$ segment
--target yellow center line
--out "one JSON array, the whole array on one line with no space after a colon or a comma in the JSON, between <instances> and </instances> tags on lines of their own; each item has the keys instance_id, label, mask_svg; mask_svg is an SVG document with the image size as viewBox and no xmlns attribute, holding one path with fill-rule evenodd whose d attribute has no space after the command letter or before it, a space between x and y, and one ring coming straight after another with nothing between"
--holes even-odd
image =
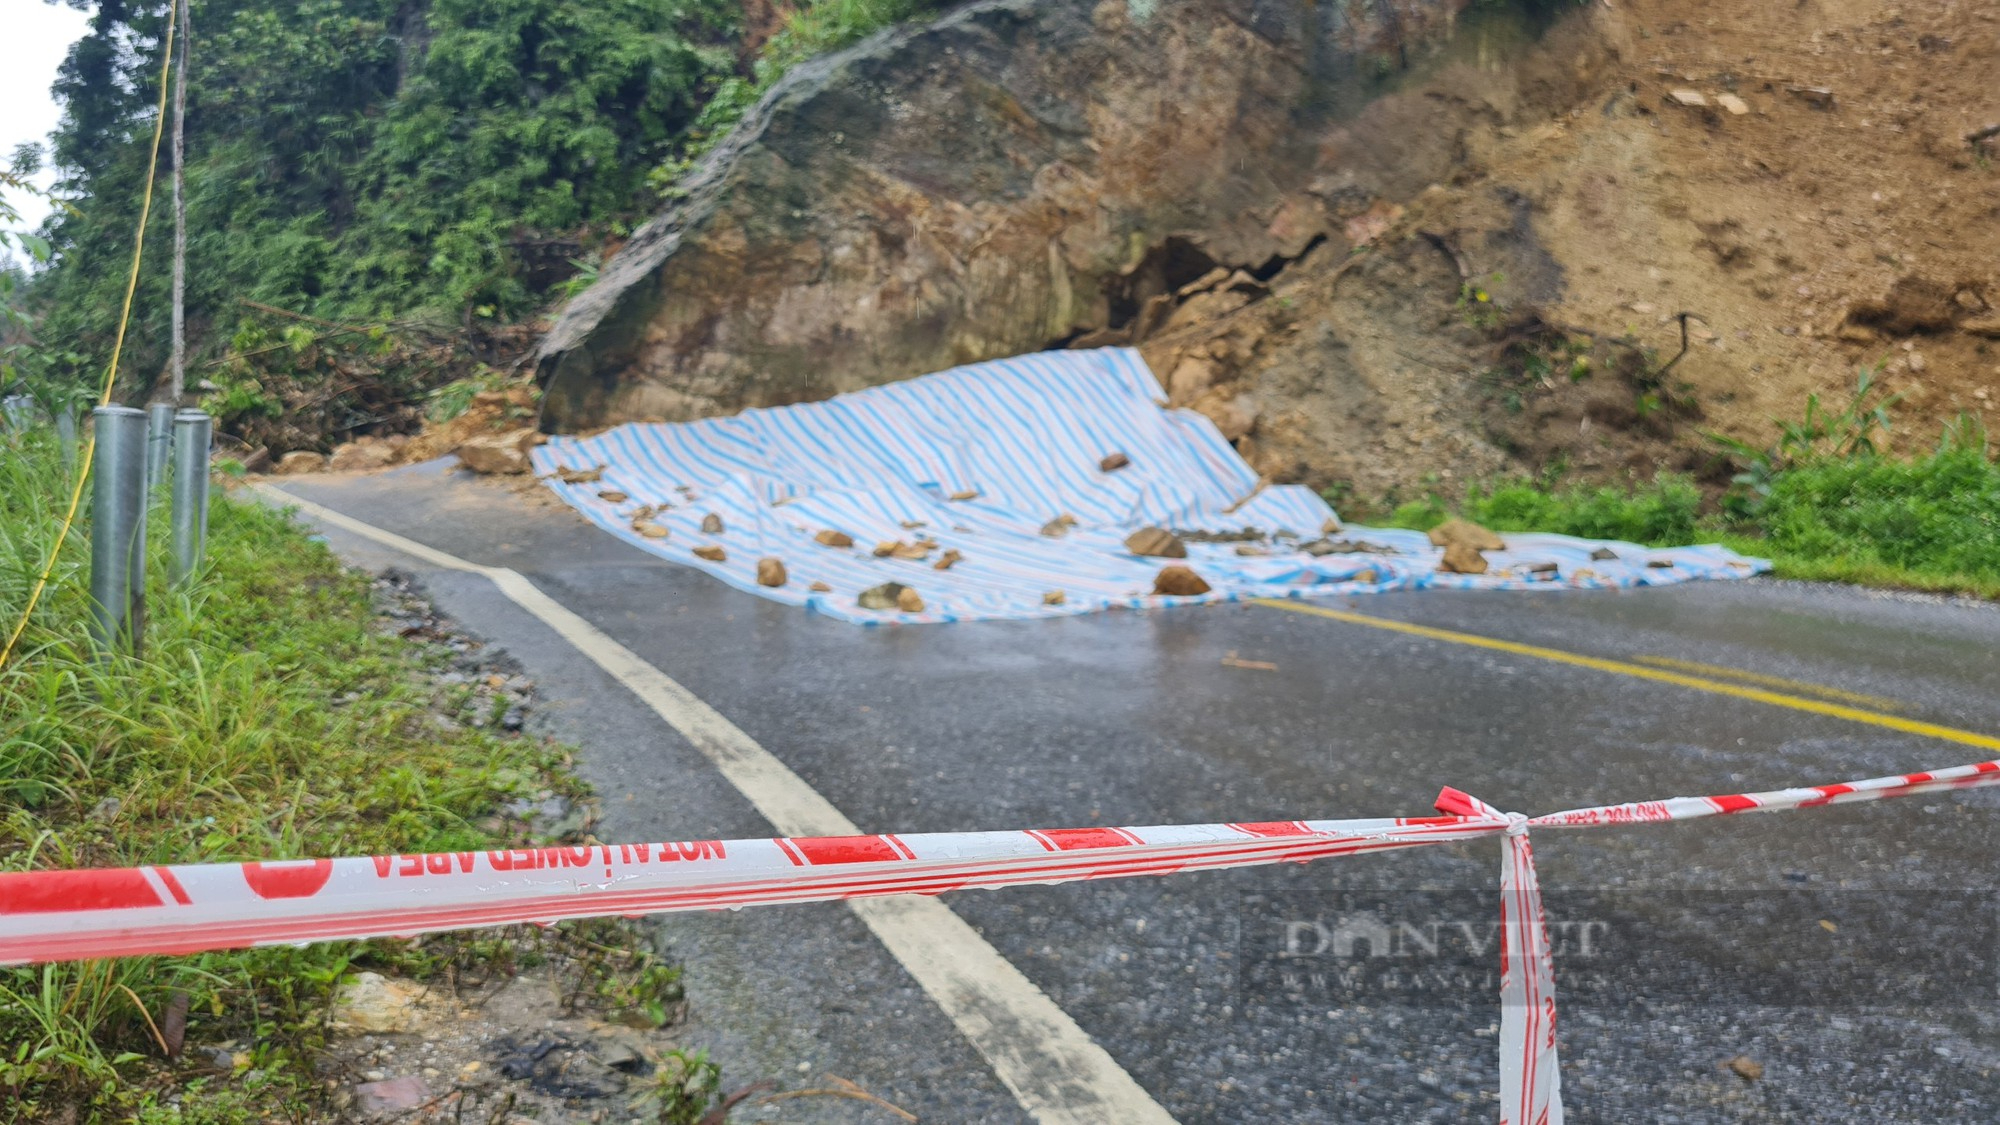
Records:
<instances>
[{"instance_id":1,"label":"yellow center line","mask_svg":"<svg viewBox=\"0 0 2000 1125\"><path fill-rule=\"evenodd\" d=\"M1696 674L1701 674L1793 691L1891 712L1909 710L1909 706L1895 700L1757 672L1666 657L1646 655L1632 658L1640 663Z\"/></svg>"},{"instance_id":2,"label":"yellow center line","mask_svg":"<svg viewBox=\"0 0 2000 1125\"><path fill-rule=\"evenodd\" d=\"M1876 711L1618 660L1593 657L1561 650L1332 609L1289 600L1248 599L1255 604L1403 634L1490 650L1697 690L2000 752L2000 738Z\"/></svg>"}]
</instances>

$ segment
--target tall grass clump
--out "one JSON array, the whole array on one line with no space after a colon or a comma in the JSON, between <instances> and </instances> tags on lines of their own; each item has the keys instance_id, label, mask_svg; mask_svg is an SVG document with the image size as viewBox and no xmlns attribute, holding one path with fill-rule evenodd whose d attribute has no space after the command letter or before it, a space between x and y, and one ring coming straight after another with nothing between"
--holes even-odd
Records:
<instances>
[{"instance_id":1,"label":"tall grass clump","mask_svg":"<svg viewBox=\"0 0 2000 1125\"><path fill-rule=\"evenodd\" d=\"M87 635L88 502L55 567L49 591L0 678L0 869L15 870L465 849L489 842L477 823L515 795L574 790L554 748L440 720L439 685L425 670L448 657L442 646L417 646L376 628L369 579L343 569L327 549L278 512L219 494L214 501L207 566L187 591L166 588L164 513L155 512L148 622L141 656L95 653ZM142 1119L164 1090L205 1090L163 1121L262 1120L293 1113L318 1093L309 1065L332 988L351 963L400 958L393 944L342 942L302 948L66 964L0 971L0 1103L9 1121ZM0 622L11 631L53 540L71 483L51 430L0 435ZM160 1028L168 1008L186 1011L185 1044L244 1043L245 1067L232 1075L196 1076Z\"/></svg>"},{"instance_id":2,"label":"tall grass clump","mask_svg":"<svg viewBox=\"0 0 2000 1125\"><path fill-rule=\"evenodd\" d=\"M1826 403L1813 394L1797 419L1774 419L1775 437L1767 447L1709 434L1738 469L1726 490L1706 498L1692 481L1669 474L1629 487L1558 488L1553 481L1518 480L1469 488L1456 500L1435 495L1394 508L1386 523L1426 530L1455 512L1499 531L1544 531L1665 546L1712 538L1743 552L1770 557L1778 577L1834 581L2000 597L2000 476L1983 421L1968 413L1947 424L1936 447L1918 454L1898 454L1890 441L1892 414L1902 396L1890 393L1864 367L1846 400Z\"/></svg>"},{"instance_id":3,"label":"tall grass clump","mask_svg":"<svg viewBox=\"0 0 2000 1125\"><path fill-rule=\"evenodd\" d=\"M1883 581L1934 587L1942 585L1989 593L2000 592L2000 469L1991 458L1982 424L1968 417L1948 428L1936 451L1908 460L1875 453L1802 462L1776 474L1755 508L1753 526L1782 562L1812 575L1874 574Z\"/></svg>"},{"instance_id":4,"label":"tall grass clump","mask_svg":"<svg viewBox=\"0 0 2000 1125\"><path fill-rule=\"evenodd\" d=\"M1697 533L1697 517L1702 501L1699 489L1685 477L1663 473L1647 484L1631 487L1561 488L1521 478L1489 486L1473 485L1453 504L1437 496L1398 506L1387 519L1390 525L1428 531L1456 513L1497 531L1545 532L1662 546L1687 544Z\"/></svg>"}]
</instances>

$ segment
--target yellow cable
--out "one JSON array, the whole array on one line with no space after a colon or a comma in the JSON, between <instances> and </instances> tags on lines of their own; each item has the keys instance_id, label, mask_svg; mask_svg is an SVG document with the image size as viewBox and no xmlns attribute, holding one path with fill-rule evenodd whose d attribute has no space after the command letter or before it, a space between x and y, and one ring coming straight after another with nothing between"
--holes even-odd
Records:
<instances>
[{"instance_id":1,"label":"yellow cable","mask_svg":"<svg viewBox=\"0 0 2000 1125\"><path fill-rule=\"evenodd\" d=\"M161 72L159 104L128 283L114 339L114 348L97 404L109 406L138 282L166 113L166 103L180 0L170 0ZM18 621L0 654L0 669L6 668L49 582L74 521L89 474L94 453L95 437L94 426L79 459L75 484L56 539Z\"/></svg>"}]
</instances>

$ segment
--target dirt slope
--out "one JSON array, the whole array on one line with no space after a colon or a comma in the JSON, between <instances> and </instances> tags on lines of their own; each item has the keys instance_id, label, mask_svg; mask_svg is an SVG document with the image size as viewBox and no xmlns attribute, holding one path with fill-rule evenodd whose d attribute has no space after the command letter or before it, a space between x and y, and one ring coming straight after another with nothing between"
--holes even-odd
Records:
<instances>
[{"instance_id":1,"label":"dirt slope","mask_svg":"<svg viewBox=\"0 0 2000 1125\"><path fill-rule=\"evenodd\" d=\"M1471 53L1397 97L1385 98L1328 145L1358 142L1381 161L1445 140L1455 156L1448 174L1410 198L1366 192L1347 201L1348 234L1374 238L1363 251L1331 244L1270 279L1269 294L1206 318L1186 300L1164 315L1169 331L1135 335L1180 402L1209 412L1273 478L1351 485L1363 495L1402 494L1470 477L1564 465L1583 477L1616 478L1671 468L1727 479L1705 430L1768 441L1773 416L1798 417L1810 392L1841 399L1865 363L1904 396L1898 441L1912 450L1935 442L1939 424L1964 409L1987 414L2000 392L2000 173L1994 152L1966 137L2000 118L2000 8L1957 0L1706 1L1595 0L1524 49L1474 34ZM1689 312L1689 353L1661 375L1681 346L1681 312Z\"/></svg>"},{"instance_id":2,"label":"dirt slope","mask_svg":"<svg viewBox=\"0 0 2000 1125\"><path fill-rule=\"evenodd\" d=\"M1573 279L1556 312L1566 320L1658 329L1661 316L1684 309L1700 312L1717 338L1696 350L1682 367L1712 425L1748 434L1762 430L1769 415L1796 416L1807 392L1836 393L1852 384L1855 367L1891 356L1885 375L1911 404L1906 436L1929 442L1943 416L1988 405L1974 392L2000 384L2000 356L1993 340L1963 329L1991 322L1991 302L2000 301L2000 175L1965 135L2000 118L2000 7L1966 0L1806 0L1802 3L1716 0L1694 7L1664 0L1637 0L1598 21L1617 45L1622 64L1603 97L1538 144L1496 157L1493 173L1543 200L1542 237ZM1704 93L1709 107L1686 107L1671 99L1682 88ZM1739 115L1714 102L1732 92L1750 112ZM1894 291L1891 310L1870 309Z\"/></svg>"}]
</instances>

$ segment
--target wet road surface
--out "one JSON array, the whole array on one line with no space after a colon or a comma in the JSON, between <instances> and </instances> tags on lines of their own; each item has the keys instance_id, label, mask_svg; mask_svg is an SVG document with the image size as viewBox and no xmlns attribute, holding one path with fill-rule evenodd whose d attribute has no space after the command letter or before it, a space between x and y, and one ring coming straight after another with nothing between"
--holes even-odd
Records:
<instances>
[{"instance_id":1,"label":"wet road surface","mask_svg":"<svg viewBox=\"0 0 2000 1125\"><path fill-rule=\"evenodd\" d=\"M286 491L473 562L511 568L712 705L870 833L1426 814L1444 784L1528 814L1617 801L1840 781L2000 757L1992 748L1620 673L1255 604L1020 622L863 630L758 599L614 541L562 508L432 464L369 476L284 478ZM1575 1121L2000 1120L2000 986L1994 893L2000 800L1987 791L1689 824L1535 835L1540 874L1558 930L1565 1102ZM950 895L945 900L1182 1123L1493 1120L1498 1000L1482 956L1453 957L1453 934L1476 946L1497 913L1498 847L1482 842L1292 867ZM2000 732L2000 613L1989 607L1763 580L1623 592L1398 594L1330 600L1327 609L1596 657L1987 736ZM660 919L661 945L688 963L693 1043L711 1046L731 1087L769 1076L795 1087L837 1073L934 1123L1030 1120L978 1053L851 913L831 904ZM331 544L357 565L415 571L444 611L522 660L541 697L534 729L580 745L579 769L600 791L604 839L766 836L772 828L692 747L628 692L477 575L431 568L362 538L329 529ZM866 1103L807 1098L732 1114L732 1121L890 1121ZM1385 952L1328 939L1361 915L1390 926ZM1724 1065L1742 1057L1763 1068L1753 1081Z\"/></svg>"}]
</instances>

